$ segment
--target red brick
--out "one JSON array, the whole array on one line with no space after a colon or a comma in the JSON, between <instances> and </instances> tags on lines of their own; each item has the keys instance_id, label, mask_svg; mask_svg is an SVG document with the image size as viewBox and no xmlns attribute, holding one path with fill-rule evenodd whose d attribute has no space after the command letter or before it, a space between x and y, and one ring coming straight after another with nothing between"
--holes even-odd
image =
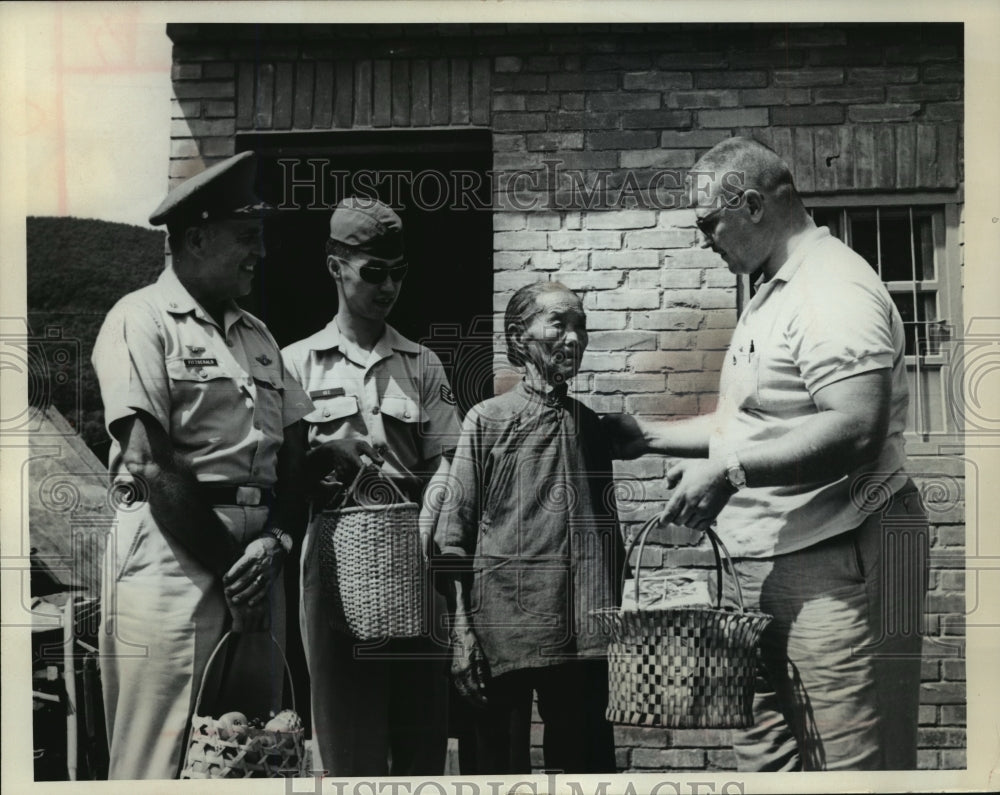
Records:
<instances>
[{"instance_id":1,"label":"red brick","mask_svg":"<svg viewBox=\"0 0 1000 795\"><path fill-rule=\"evenodd\" d=\"M623 89L628 90L646 90L663 91L692 88L692 76L690 72L672 72L648 71L646 72L626 73L623 77Z\"/></svg>"},{"instance_id":2,"label":"red brick","mask_svg":"<svg viewBox=\"0 0 1000 795\"><path fill-rule=\"evenodd\" d=\"M553 130L605 130L617 126L618 114L612 113L578 112L570 112L560 111L548 114L548 129ZM651 124L631 126L656 126ZM663 111L654 111L658 113Z\"/></svg>"},{"instance_id":3,"label":"red brick","mask_svg":"<svg viewBox=\"0 0 1000 795\"><path fill-rule=\"evenodd\" d=\"M605 375L599 374L594 377L594 393L614 393L623 392L627 394L661 392L665 390L665 375L615 373Z\"/></svg>"},{"instance_id":4,"label":"red brick","mask_svg":"<svg viewBox=\"0 0 1000 795\"><path fill-rule=\"evenodd\" d=\"M918 728L918 744L920 747L943 748L957 748L965 746L965 731L961 729Z\"/></svg>"},{"instance_id":5,"label":"red brick","mask_svg":"<svg viewBox=\"0 0 1000 795\"><path fill-rule=\"evenodd\" d=\"M834 102L859 104L860 103L875 103L882 102L885 97L884 88L876 86L839 86L835 87L816 88L813 93L815 102L820 103Z\"/></svg>"},{"instance_id":6,"label":"red brick","mask_svg":"<svg viewBox=\"0 0 1000 795\"><path fill-rule=\"evenodd\" d=\"M681 770L700 770L705 768L705 750L680 750L676 749L666 750L658 750L642 748L635 748L632 753L631 765L636 769Z\"/></svg>"},{"instance_id":7,"label":"red brick","mask_svg":"<svg viewBox=\"0 0 1000 795\"><path fill-rule=\"evenodd\" d=\"M750 71L721 70L713 71L696 72L695 83L698 88L759 88L767 85L767 73L763 71Z\"/></svg>"},{"instance_id":8,"label":"red brick","mask_svg":"<svg viewBox=\"0 0 1000 795\"><path fill-rule=\"evenodd\" d=\"M881 104L883 105L860 106L853 106L849 108L848 115L850 122L877 122L906 121L920 112L920 104L906 104L902 105L894 104Z\"/></svg>"},{"instance_id":9,"label":"red brick","mask_svg":"<svg viewBox=\"0 0 1000 795\"><path fill-rule=\"evenodd\" d=\"M766 88L743 90L739 92L739 102L744 106L797 105L802 104L808 104L810 100L809 90L805 88Z\"/></svg>"},{"instance_id":10,"label":"red brick","mask_svg":"<svg viewBox=\"0 0 1000 795\"><path fill-rule=\"evenodd\" d=\"M703 312L704 320L703 328L708 329L718 328L729 329L734 327L736 320L735 309L729 309L727 310L706 310Z\"/></svg>"},{"instance_id":11,"label":"red brick","mask_svg":"<svg viewBox=\"0 0 1000 795\"><path fill-rule=\"evenodd\" d=\"M560 102L559 107L564 110L569 111L582 111L585 107L585 95L580 91L575 93L563 93L559 95Z\"/></svg>"},{"instance_id":12,"label":"red brick","mask_svg":"<svg viewBox=\"0 0 1000 795\"><path fill-rule=\"evenodd\" d=\"M565 231L549 233L549 245L551 249L557 251L573 249L621 249L621 233L610 231L583 231L579 232Z\"/></svg>"},{"instance_id":13,"label":"red brick","mask_svg":"<svg viewBox=\"0 0 1000 795\"><path fill-rule=\"evenodd\" d=\"M836 47L813 50L809 53L807 61L808 66L816 67L839 66L847 65L860 67L867 66L876 66L882 63L882 53L879 47Z\"/></svg>"},{"instance_id":14,"label":"red brick","mask_svg":"<svg viewBox=\"0 0 1000 795\"><path fill-rule=\"evenodd\" d=\"M672 742L673 747L721 748L725 747L731 747L732 739L730 730L714 729L688 729L684 730L677 730L672 732L673 737Z\"/></svg>"},{"instance_id":15,"label":"red brick","mask_svg":"<svg viewBox=\"0 0 1000 795\"><path fill-rule=\"evenodd\" d=\"M543 232L499 232L494 234L494 251L545 250L547 246L547 235Z\"/></svg>"},{"instance_id":16,"label":"red brick","mask_svg":"<svg viewBox=\"0 0 1000 795\"><path fill-rule=\"evenodd\" d=\"M610 269L623 270L649 268L659 268L659 252L652 250L629 250L627 251L596 251L592 254L590 264L593 269Z\"/></svg>"},{"instance_id":17,"label":"red brick","mask_svg":"<svg viewBox=\"0 0 1000 795\"><path fill-rule=\"evenodd\" d=\"M607 149L645 149L657 146L659 135L656 131L651 130L647 131L626 131L592 132L587 133L587 148L596 150Z\"/></svg>"},{"instance_id":18,"label":"red brick","mask_svg":"<svg viewBox=\"0 0 1000 795\"><path fill-rule=\"evenodd\" d=\"M531 74L495 73L492 77L492 89L499 91L544 91L548 90L547 76L543 74Z\"/></svg>"},{"instance_id":19,"label":"red brick","mask_svg":"<svg viewBox=\"0 0 1000 795\"><path fill-rule=\"evenodd\" d=\"M657 290L661 285L661 277L659 272L655 270L633 270L627 274L626 285L630 289Z\"/></svg>"},{"instance_id":20,"label":"red brick","mask_svg":"<svg viewBox=\"0 0 1000 795\"><path fill-rule=\"evenodd\" d=\"M952 725L962 726L966 725L967 719L967 709L965 705L945 705L940 707L941 716L940 717L940 724L943 726L954 726Z\"/></svg>"},{"instance_id":21,"label":"red brick","mask_svg":"<svg viewBox=\"0 0 1000 795\"><path fill-rule=\"evenodd\" d=\"M667 379L667 386L670 391L677 394L693 393L718 393L719 377L717 373L670 373Z\"/></svg>"},{"instance_id":22,"label":"red brick","mask_svg":"<svg viewBox=\"0 0 1000 795\"><path fill-rule=\"evenodd\" d=\"M882 86L894 83L910 83L918 81L918 68L914 66L906 66L902 67L865 67L848 69L848 83L869 83Z\"/></svg>"},{"instance_id":23,"label":"red brick","mask_svg":"<svg viewBox=\"0 0 1000 795\"><path fill-rule=\"evenodd\" d=\"M659 291L618 289L618 290L601 291L588 293L585 300L585 308L590 309L625 310L654 309L660 306ZM649 328L640 324L634 324L638 328Z\"/></svg>"},{"instance_id":24,"label":"red brick","mask_svg":"<svg viewBox=\"0 0 1000 795\"><path fill-rule=\"evenodd\" d=\"M721 69L727 67L727 59L725 53L710 51L694 51L692 52L681 52L659 55L656 59L657 66L667 69L675 68L690 69Z\"/></svg>"},{"instance_id":25,"label":"red brick","mask_svg":"<svg viewBox=\"0 0 1000 795\"><path fill-rule=\"evenodd\" d=\"M659 130L667 128L682 128L691 127L692 117L690 111L664 110L640 110L631 112L623 112L621 119L622 127L626 129L643 128L653 128Z\"/></svg>"},{"instance_id":26,"label":"red brick","mask_svg":"<svg viewBox=\"0 0 1000 795\"><path fill-rule=\"evenodd\" d=\"M947 681L966 681L966 667L964 659L954 659L952 660L944 660L941 662L942 666L942 678Z\"/></svg>"},{"instance_id":27,"label":"red brick","mask_svg":"<svg viewBox=\"0 0 1000 795\"><path fill-rule=\"evenodd\" d=\"M667 289L693 289L702 287L704 270L685 268L672 268L668 269L664 268L659 275L660 285Z\"/></svg>"},{"instance_id":28,"label":"red brick","mask_svg":"<svg viewBox=\"0 0 1000 795\"><path fill-rule=\"evenodd\" d=\"M493 136L493 148L495 152L525 151L525 136L522 134L502 134L498 133Z\"/></svg>"},{"instance_id":29,"label":"red brick","mask_svg":"<svg viewBox=\"0 0 1000 795\"><path fill-rule=\"evenodd\" d=\"M725 309L735 306L735 295L729 291L718 289L701 289L697 290L664 290L663 301L664 307L691 307L701 309Z\"/></svg>"},{"instance_id":30,"label":"red brick","mask_svg":"<svg viewBox=\"0 0 1000 795\"><path fill-rule=\"evenodd\" d=\"M526 147L528 151L556 151L568 149L582 149L585 135L581 132L566 132L564 133L551 133L529 134L526 138Z\"/></svg>"},{"instance_id":31,"label":"red brick","mask_svg":"<svg viewBox=\"0 0 1000 795\"><path fill-rule=\"evenodd\" d=\"M587 109L595 111L648 110L660 108L662 100L661 93L631 91L627 92L616 91L603 93L589 93L587 97Z\"/></svg>"},{"instance_id":32,"label":"red brick","mask_svg":"<svg viewBox=\"0 0 1000 795\"><path fill-rule=\"evenodd\" d=\"M727 350L732 336L732 329L713 329L711 330L702 330L698 332L695 345L698 349L705 350Z\"/></svg>"},{"instance_id":33,"label":"red brick","mask_svg":"<svg viewBox=\"0 0 1000 795\"><path fill-rule=\"evenodd\" d=\"M229 157L235 154L235 141L230 137L218 137L214 138L205 138L199 139L202 157Z\"/></svg>"},{"instance_id":34,"label":"red brick","mask_svg":"<svg viewBox=\"0 0 1000 795\"><path fill-rule=\"evenodd\" d=\"M967 765L967 756L966 752L963 748L962 750L943 750L941 753L941 760L940 769L947 770L958 770L965 769Z\"/></svg>"},{"instance_id":35,"label":"red brick","mask_svg":"<svg viewBox=\"0 0 1000 795\"><path fill-rule=\"evenodd\" d=\"M625 244L627 248L650 249L675 249L690 246L694 241L694 235L693 231L674 229L659 229L655 230L629 232L625 234Z\"/></svg>"},{"instance_id":36,"label":"red brick","mask_svg":"<svg viewBox=\"0 0 1000 795\"><path fill-rule=\"evenodd\" d=\"M605 332L596 332L590 336L589 347L596 350L617 351L652 350L656 348L656 335L650 332L636 331L607 331Z\"/></svg>"},{"instance_id":37,"label":"red brick","mask_svg":"<svg viewBox=\"0 0 1000 795\"><path fill-rule=\"evenodd\" d=\"M928 103L925 109L924 118L928 121L961 121L964 117L964 107L962 102L945 102L943 103Z\"/></svg>"},{"instance_id":38,"label":"red brick","mask_svg":"<svg viewBox=\"0 0 1000 795\"><path fill-rule=\"evenodd\" d=\"M528 111L552 111L564 106L560 101L559 95L551 93L543 94L531 94L525 95L525 109Z\"/></svg>"},{"instance_id":39,"label":"red brick","mask_svg":"<svg viewBox=\"0 0 1000 795\"><path fill-rule=\"evenodd\" d=\"M204 116L207 118L224 118L235 117L235 103L231 101L209 100L204 102Z\"/></svg>"},{"instance_id":40,"label":"red brick","mask_svg":"<svg viewBox=\"0 0 1000 795\"><path fill-rule=\"evenodd\" d=\"M498 212L493 214L493 227L494 231L512 231L524 229L526 225L526 217L523 213L509 212Z\"/></svg>"},{"instance_id":41,"label":"red brick","mask_svg":"<svg viewBox=\"0 0 1000 795\"><path fill-rule=\"evenodd\" d=\"M962 96L961 84L948 84L926 85L916 84L912 85L891 86L887 88L887 101L900 103L911 102L936 101L950 101L959 100Z\"/></svg>"},{"instance_id":42,"label":"red brick","mask_svg":"<svg viewBox=\"0 0 1000 795\"><path fill-rule=\"evenodd\" d=\"M801 67L805 61L805 55L801 51L782 48L774 50L766 49L742 51L730 51L729 56L729 67L736 69L759 68L763 67L776 68L788 68Z\"/></svg>"},{"instance_id":43,"label":"red brick","mask_svg":"<svg viewBox=\"0 0 1000 795\"><path fill-rule=\"evenodd\" d=\"M624 396L618 395L591 395L586 398L585 402L587 406L597 413L622 413L625 408L625 400Z\"/></svg>"},{"instance_id":44,"label":"red brick","mask_svg":"<svg viewBox=\"0 0 1000 795\"><path fill-rule=\"evenodd\" d=\"M940 768L938 752L936 750L918 749L917 754L917 770L935 770Z\"/></svg>"},{"instance_id":45,"label":"red brick","mask_svg":"<svg viewBox=\"0 0 1000 795\"><path fill-rule=\"evenodd\" d=\"M801 125L821 124L825 125L840 124L845 120L845 110L841 105L814 106L782 107L775 107L771 109L771 115L772 123L777 126L784 125L796 126Z\"/></svg>"},{"instance_id":46,"label":"red brick","mask_svg":"<svg viewBox=\"0 0 1000 795\"><path fill-rule=\"evenodd\" d=\"M198 142L193 139L186 138L184 139L171 139L170 156L172 159L193 158L200 157L201 153Z\"/></svg>"},{"instance_id":47,"label":"red brick","mask_svg":"<svg viewBox=\"0 0 1000 795\"><path fill-rule=\"evenodd\" d=\"M939 661L935 660L921 660L921 679L924 681L938 681L940 678L940 670Z\"/></svg>"},{"instance_id":48,"label":"red brick","mask_svg":"<svg viewBox=\"0 0 1000 795\"><path fill-rule=\"evenodd\" d=\"M200 100L183 100L171 99L171 118L194 118L200 116L202 104Z\"/></svg>"},{"instance_id":49,"label":"red brick","mask_svg":"<svg viewBox=\"0 0 1000 795\"><path fill-rule=\"evenodd\" d=\"M666 393L659 395L644 395L626 396L625 400L629 413L635 413L648 416L665 416L681 414L694 414L698 412L697 398L693 396L681 396Z\"/></svg>"},{"instance_id":50,"label":"red brick","mask_svg":"<svg viewBox=\"0 0 1000 795\"><path fill-rule=\"evenodd\" d=\"M508 56L501 56L494 59L494 67L496 72L518 72L522 70L524 63L522 59L518 57Z\"/></svg>"},{"instance_id":51,"label":"red brick","mask_svg":"<svg viewBox=\"0 0 1000 795\"><path fill-rule=\"evenodd\" d=\"M932 83L941 82L950 82L961 83L964 78L964 72L962 63L956 63L952 64L934 64L924 67L923 72L924 81Z\"/></svg>"},{"instance_id":52,"label":"red brick","mask_svg":"<svg viewBox=\"0 0 1000 795\"><path fill-rule=\"evenodd\" d=\"M593 212L588 213L585 218L585 225L587 229L607 230L616 229L640 229L654 227L656 223L656 213L652 210L626 210L624 211Z\"/></svg>"},{"instance_id":53,"label":"red brick","mask_svg":"<svg viewBox=\"0 0 1000 795\"><path fill-rule=\"evenodd\" d=\"M703 316L700 311L680 309L672 309L659 311L635 313L632 320L634 328L661 330L695 330L699 328Z\"/></svg>"},{"instance_id":54,"label":"red brick","mask_svg":"<svg viewBox=\"0 0 1000 795\"><path fill-rule=\"evenodd\" d=\"M725 750L707 750L707 768L713 770L736 770L736 763L735 752L730 748Z\"/></svg>"},{"instance_id":55,"label":"red brick","mask_svg":"<svg viewBox=\"0 0 1000 795\"><path fill-rule=\"evenodd\" d=\"M694 108L712 108L735 107L740 104L738 90L727 90L678 91L670 93L667 98L668 107L685 109Z\"/></svg>"},{"instance_id":56,"label":"red brick","mask_svg":"<svg viewBox=\"0 0 1000 795\"><path fill-rule=\"evenodd\" d=\"M559 56L551 55L553 56L531 56L524 60L522 67L524 71L541 72L551 73L560 71L560 60Z\"/></svg>"},{"instance_id":57,"label":"red brick","mask_svg":"<svg viewBox=\"0 0 1000 795\"><path fill-rule=\"evenodd\" d=\"M550 74L548 87L550 91L612 91L618 88L618 74L600 75L566 72Z\"/></svg>"},{"instance_id":58,"label":"red brick","mask_svg":"<svg viewBox=\"0 0 1000 795\"><path fill-rule=\"evenodd\" d=\"M658 346L660 350L669 351L685 350L697 347L696 342L697 334L690 331L665 331L658 334Z\"/></svg>"},{"instance_id":59,"label":"red brick","mask_svg":"<svg viewBox=\"0 0 1000 795\"><path fill-rule=\"evenodd\" d=\"M614 736L616 746L646 747L662 749L670 744L670 734L659 728L649 728L618 725L614 725ZM661 467L660 476L664 473Z\"/></svg>"},{"instance_id":60,"label":"red brick","mask_svg":"<svg viewBox=\"0 0 1000 795\"><path fill-rule=\"evenodd\" d=\"M235 132L235 119L219 119L210 121L197 119L188 119L182 120L176 119L171 121L170 132L171 137L192 137L196 138L233 136Z\"/></svg>"},{"instance_id":61,"label":"red brick","mask_svg":"<svg viewBox=\"0 0 1000 795\"><path fill-rule=\"evenodd\" d=\"M644 352L632 354L629 358L629 367L638 372L672 372L699 371L703 368L704 354L696 351L656 351L654 352Z\"/></svg>"},{"instance_id":62,"label":"red brick","mask_svg":"<svg viewBox=\"0 0 1000 795\"><path fill-rule=\"evenodd\" d=\"M923 63L937 61L953 61L958 59L958 48L952 45L932 45L923 43L918 45L908 45L888 46L885 50L885 59L887 63L909 63L918 62Z\"/></svg>"},{"instance_id":63,"label":"red brick","mask_svg":"<svg viewBox=\"0 0 1000 795\"><path fill-rule=\"evenodd\" d=\"M710 268L718 267L721 260L718 254L706 249L694 248L684 248L677 250L672 250L664 253L664 267L687 267ZM693 242L694 235L692 231L688 239Z\"/></svg>"},{"instance_id":64,"label":"red brick","mask_svg":"<svg viewBox=\"0 0 1000 795\"><path fill-rule=\"evenodd\" d=\"M584 64L586 69L595 71L608 70L640 70L648 68L651 63L651 55L639 53L621 53L608 55L597 55L586 57Z\"/></svg>"},{"instance_id":65,"label":"red brick","mask_svg":"<svg viewBox=\"0 0 1000 795\"><path fill-rule=\"evenodd\" d=\"M693 131L665 131L661 133L660 146L667 148L709 148L729 137L728 133L723 130L695 130Z\"/></svg>"},{"instance_id":66,"label":"red brick","mask_svg":"<svg viewBox=\"0 0 1000 795\"><path fill-rule=\"evenodd\" d=\"M507 291L513 291L534 283L545 279L537 273L530 271L503 271L494 274L494 290L498 292Z\"/></svg>"},{"instance_id":67,"label":"red brick","mask_svg":"<svg viewBox=\"0 0 1000 795\"><path fill-rule=\"evenodd\" d=\"M931 705L921 705L918 709L918 725L923 726L934 726L937 722L937 713L938 707Z\"/></svg>"},{"instance_id":68,"label":"red brick","mask_svg":"<svg viewBox=\"0 0 1000 795\"><path fill-rule=\"evenodd\" d=\"M719 128L747 127L766 126L769 122L767 108L743 108L728 110L704 110L698 111L698 122L702 127Z\"/></svg>"},{"instance_id":69,"label":"red brick","mask_svg":"<svg viewBox=\"0 0 1000 795\"><path fill-rule=\"evenodd\" d=\"M492 96L492 110L496 112L503 111L524 111L526 108L526 95L522 94L509 94L497 93Z\"/></svg>"},{"instance_id":70,"label":"red brick","mask_svg":"<svg viewBox=\"0 0 1000 795\"><path fill-rule=\"evenodd\" d=\"M684 168L692 166L696 159L694 150L682 150L657 148L644 151L621 152L621 167L634 169L651 168L655 169ZM654 137L657 133L651 133Z\"/></svg>"},{"instance_id":71,"label":"red brick","mask_svg":"<svg viewBox=\"0 0 1000 795\"><path fill-rule=\"evenodd\" d=\"M500 131L533 131L546 129L546 116L542 113L525 113L503 112L493 114L492 124L494 129Z\"/></svg>"},{"instance_id":72,"label":"red brick","mask_svg":"<svg viewBox=\"0 0 1000 795\"><path fill-rule=\"evenodd\" d=\"M966 699L966 689L964 683L921 683L921 704L964 704Z\"/></svg>"},{"instance_id":73,"label":"red brick","mask_svg":"<svg viewBox=\"0 0 1000 795\"><path fill-rule=\"evenodd\" d=\"M588 350L584 355L581 367L581 371L601 372L606 373L625 370L627 366L628 354L616 352L600 353ZM588 315L588 325L591 319Z\"/></svg>"},{"instance_id":74,"label":"red brick","mask_svg":"<svg viewBox=\"0 0 1000 795\"><path fill-rule=\"evenodd\" d=\"M833 85L838 85L842 83L844 78L844 70L839 68L818 68L812 69L777 70L773 71L773 80L775 86L802 87Z\"/></svg>"}]
</instances>

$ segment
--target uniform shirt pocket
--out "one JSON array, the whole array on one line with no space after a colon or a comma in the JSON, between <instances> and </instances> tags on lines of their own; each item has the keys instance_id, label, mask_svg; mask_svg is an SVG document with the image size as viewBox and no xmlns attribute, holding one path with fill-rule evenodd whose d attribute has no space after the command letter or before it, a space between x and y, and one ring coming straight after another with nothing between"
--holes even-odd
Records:
<instances>
[{"instance_id":1,"label":"uniform shirt pocket","mask_svg":"<svg viewBox=\"0 0 1000 795\"><path fill-rule=\"evenodd\" d=\"M176 358L166 360L166 366L171 397L171 423L174 429L182 429L186 440L191 441L218 436L221 428L235 416L247 413L245 388L250 377L213 357L200 358Z\"/></svg>"},{"instance_id":2,"label":"uniform shirt pocket","mask_svg":"<svg viewBox=\"0 0 1000 795\"><path fill-rule=\"evenodd\" d=\"M305 421L314 424L340 421L359 413L359 404L357 398L352 395L340 395L342 396L323 398L311 397L314 409L304 417Z\"/></svg>"},{"instance_id":3,"label":"uniform shirt pocket","mask_svg":"<svg viewBox=\"0 0 1000 795\"><path fill-rule=\"evenodd\" d=\"M405 395L387 395L382 398L380 409L384 415L405 423L419 423L423 421L423 411L417 402Z\"/></svg>"}]
</instances>

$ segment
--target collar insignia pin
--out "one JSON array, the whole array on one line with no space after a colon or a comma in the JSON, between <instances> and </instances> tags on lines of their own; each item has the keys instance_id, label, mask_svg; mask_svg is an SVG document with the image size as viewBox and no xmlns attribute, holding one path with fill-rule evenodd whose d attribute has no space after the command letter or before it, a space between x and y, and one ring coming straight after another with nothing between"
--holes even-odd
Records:
<instances>
[{"instance_id":1,"label":"collar insignia pin","mask_svg":"<svg viewBox=\"0 0 1000 795\"><path fill-rule=\"evenodd\" d=\"M265 366L270 365L272 361L266 354L262 354L262 355L255 357L260 364Z\"/></svg>"}]
</instances>

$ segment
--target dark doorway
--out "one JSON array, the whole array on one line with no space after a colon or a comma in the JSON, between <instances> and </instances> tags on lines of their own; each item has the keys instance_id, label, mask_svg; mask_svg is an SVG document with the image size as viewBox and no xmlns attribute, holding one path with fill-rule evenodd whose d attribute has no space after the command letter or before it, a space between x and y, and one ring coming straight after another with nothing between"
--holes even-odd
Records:
<instances>
[{"instance_id":1,"label":"dark doorway","mask_svg":"<svg viewBox=\"0 0 1000 795\"><path fill-rule=\"evenodd\" d=\"M486 130L464 131L358 131L238 135L237 151L256 150L259 157L258 188L263 196L282 210L266 231L267 256L246 307L264 320L282 347L322 328L336 312L336 289L325 267L324 245L333 208L344 195L372 195L393 206L402 219L409 272L389 322L406 337L429 346L442 357L462 413L476 402L492 395L492 232L491 191L488 175L492 165L491 134Z\"/></svg>"},{"instance_id":2,"label":"dark doorway","mask_svg":"<svg viewBox=\"0 0 1000 795\"><path fill-rule=\"evenodd\" d=\"M428 346L442 358L462 416L474 404L493 395L492 291L492 226L491 197L492 139L488 130L467 131L363 131L245 134L237 135L236 151L255 150L259 155L258 192L282 211L265 226L266 256L252 292L242 304L265 322L282 347L323 328L337 311L336 287L326 270L324 248L333 209L344 195L374 195L397 210L403 222L405 247L410 269L389 322L405 336ZM310 726L309 681L299 630L298 614L299 566L285 566L287 609L287 655L298 695L297 708L306 726Z\"/></svg>"}]
</instances>

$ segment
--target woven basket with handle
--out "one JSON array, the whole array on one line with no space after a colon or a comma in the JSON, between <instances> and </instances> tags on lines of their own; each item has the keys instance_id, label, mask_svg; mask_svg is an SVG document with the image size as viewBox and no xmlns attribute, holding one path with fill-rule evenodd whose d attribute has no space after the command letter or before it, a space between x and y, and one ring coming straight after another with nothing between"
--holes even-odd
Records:
<instances>
[{"instance_id":1,"label":"woven basket with handle","mask_svg":"<svg viewBox=\"0 0 1000 795\"><path fill-rule=\"evenodd\" d=\"M198 692L191 720L191 731L180 779L301 777L308 774L304 752L304 728L296 710L294 687L289 667L283 651L272 635L271 637L281 654L291 691L292 708L278 714L285 719L281 730L249 726L235 733L222 720L200 714L204 688L214 661L233 633L227 631L216 646L206 666Z\"/></svg>"},{"instance_id":2,"label":"woven basket with handle","mask_svg":"<svg viewBox=\"0 0 1000 795\"><path fill-rule=\"evenodd\" d=\"M426 569L422 554L418 522L419 506L407 499L391 479L382 475L374 466L367 465L360 470L337 508L321 512L317 539L320 581L331 603L333 623L346 622L346 628L356 639L369 640L418 636L422 633L426 587ZM362 494L361 485L366 476L374 487ZM394 501L388 504L381 503L386 496Z\"/></svg>"},{"instance_id":3,"label":"woven basket with handle","mask_svg":"<svg viewBox=\"0 0 1000 795\"><path fill-rule=\"evenodd\" d=\"M759 638L772 616L745 610L739 582L729 554L713 529L706 532L714 550L716 565L716 606L621 610L616 607L593 611L612 638L608 649L609 689L608 720L622 724L679 728L744 728L753 725L753 698ZM722 607L723 559L735 584L737 606ZM646 522L628 545L626 565L638 540L640 561L646 538L659 519L655 517ZM639 582L641 567L635 566L635 605L639 606Z\"/></svg>"}]
</instances>

